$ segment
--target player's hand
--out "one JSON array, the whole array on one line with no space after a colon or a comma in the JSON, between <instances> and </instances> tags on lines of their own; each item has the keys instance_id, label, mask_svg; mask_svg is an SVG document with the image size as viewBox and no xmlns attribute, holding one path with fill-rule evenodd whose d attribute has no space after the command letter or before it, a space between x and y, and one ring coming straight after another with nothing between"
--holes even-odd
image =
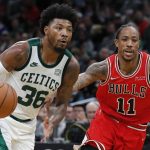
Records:
<instances>
[{"instance_id":1,"label":"player's hand","mask_svg":"<svg viewBox=\"0 0 150 150\"><path fill-rule=\"evenodd\" d=\"M42 140L40 141L43 142L47 142L47 141L49 138L53 133L53 127L54 127L52 123L49 122L49 118L47 117L45 117L43 124L44 130L43 128L44 134L44 136Z\"/></svg>"}]
</instances>

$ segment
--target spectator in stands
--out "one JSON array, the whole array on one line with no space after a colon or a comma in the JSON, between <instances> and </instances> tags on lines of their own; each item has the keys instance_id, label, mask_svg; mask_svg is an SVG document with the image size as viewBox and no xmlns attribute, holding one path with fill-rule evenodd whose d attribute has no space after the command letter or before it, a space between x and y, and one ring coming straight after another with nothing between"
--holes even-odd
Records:
<instances>
[{"instance_id":1,"label":"spectator in stands","mask_svg":"<svg viewBox=\"0 0 150 150\"><path fill-rule=\"evenodd\" d=\"M112 51L107 47L102 47L98 52L98 53L95 57L96 62L97 61L101 61L105 59L113 53L115 52L113 51Z\"/></svg>"},{"instance_id":2,"label":"spectator in stands","mask_svg":"<svg viewBox=\"0 0 150 150\"><path fill-rule=\"evenodd\" d=\"M106 47L107 45L108 49L113 50L115 49L115 45L113 44L114 42L113 43L114 36L115 30L116 32L115 24L113 22L109 22L109 24L108 22L105 29L105 33L106 35L103 39L100 46L102 47L100 48L105 47Z\"/></svg>"},{"instance_id":3,"label":"spectator in stands","mask_svg":"<svg viewBox=\"0 0 150 150\"><path fill-rule=\"evenodd\" d=\"M73 108L74 115L75 121L82 122L87 122L87 119L84 108L82 105L75 105Z\"/></svg>"},{"instance_id":4,"label":"spectator in stands","mask_svg":"<svg viewBox=\"0 0 150 150\"><path fill-rule=\"evenodd\" d=\"M89 102L86 106L86 112L87 118L89 122L90 123L92 119L93 119L98 108L99 107L99 103L96 101L91 101L93 102Z\"/></svg>"},{"instance_id":5,"label":"spectator in stands","mask_svg":"<svg viewBox=\"0 0 150 150\"><path fill-rule=\"evenodd\" d=\"M65 133L65 140L69 141L67 142L77 143L81 143L81 140L82 142L84 135L85 137L85 133L89 125L89 123L87 119L84 107L85 107L83 103L83 106L82 104L78 104L74 106L73 105L73 109L75 121L72 123L67 125L69 126L65 129L67 129Z\"/></svg>"},{"instance_id":6,"label":"spectator in stands","mask_svg":"<svg viewBox=\"0 0 150 150\"><path fill-rule=\"evenodd\" d=\"M143 37L143 35L145 31L148 27L150 25L149 20L146 16L145 17L142 11L143 10L136 10L133 16L133 19L137 26L138 26L141 37L142 39Z\"/></svg>"},{"instance_id":7,"label":"spectator in stands","mask_svg":"<svg viewBox=\"0 0 150 150\"><path fill-rule=\"evenodd\" d=\"M6 30L5 28L1 30L0 33L0 54L13 43L12 38L11 40L10 35L7 29Z\"/></svg>"}]
</instances>

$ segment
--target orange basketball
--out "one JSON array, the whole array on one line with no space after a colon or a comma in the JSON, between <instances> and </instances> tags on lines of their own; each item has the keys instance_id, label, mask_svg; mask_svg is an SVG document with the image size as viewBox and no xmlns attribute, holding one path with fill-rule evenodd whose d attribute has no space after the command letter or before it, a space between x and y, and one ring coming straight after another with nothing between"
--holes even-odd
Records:
<instances>
[{"instance_id":1,"label":"orange basketball","mask_svg":"<svg viewBox=\"0 0 150 150\"><path fill-rule=\"evenodd\" d=\"M12 86L5 82L0 81L0 118L3 118L8 116L13 112L16 107L18 101L16 92L14 88Z\"/></svg>"}]
</instances>

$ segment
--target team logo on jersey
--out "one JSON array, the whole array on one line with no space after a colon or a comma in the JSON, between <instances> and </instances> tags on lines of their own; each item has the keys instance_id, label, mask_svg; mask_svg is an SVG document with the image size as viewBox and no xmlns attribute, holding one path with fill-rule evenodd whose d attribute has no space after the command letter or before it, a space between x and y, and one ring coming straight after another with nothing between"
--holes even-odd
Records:
<instances>
[{"instance_id":1,"label":"team logo on jersey","mask_svg":"<svg viewBox=\"0 0 150 150\"><path fill-rule=\"evenodd\" d=\"M34 67L38 66L38 63L34 62L30 64L30 67Z\"/></svg>"},{"instance_id":2,"label":"team logo on jersey","mask_svg":"<svg viewBox=\"0 0 150 150\"><path fill-rule=\"evenodd\" d=\"M145 76L141 76L139 77L135 77L135 80L146 80L146 77Z\"/></svg>"},{"instance_id":3,"label":"team logo on jersey","mask_svg":"<svg viewBox=\"0 0 150 150\"><path fill-rule=\"evenodd\" d=\"M112 77L109 79L114 80L115 80L119 78L120 77Z\"/></svg>"},{"instance_id":4,"label":"team logo on jersey","mask_svg":"<svg viewBox=\"0 0 150 150\"><path fill-rule=\"evenodd\" d=\"M54 75L55 73L56 76L60 76L61 74L61 70L59 69L55 69Z\"/></svg>"}]
</instances>

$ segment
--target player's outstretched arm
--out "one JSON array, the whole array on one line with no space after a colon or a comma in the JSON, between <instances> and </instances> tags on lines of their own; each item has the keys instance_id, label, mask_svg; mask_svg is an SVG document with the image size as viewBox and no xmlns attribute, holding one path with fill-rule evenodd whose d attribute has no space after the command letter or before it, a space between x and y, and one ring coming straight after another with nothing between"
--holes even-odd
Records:
<instances>
[{"instance_id":1,"label":"player's outstretched arm","mask_svg":"<svg viewBox=\"0 0 150 150\"><path fill-rule=\"evenodd\" d=\"M79 71L79 65L77 61L73 58L72 59L68 65L68 66L65 73L62 83L59 89L58 89L55 101L56 101L56 106L57 108L55 112L54 111L50 119L50 124L53 124L54 127L63 119L66 113L67 106L68 102L70 99L72 95L72 92L73 86L76 81L78 77Z\"/></svg>"},{"instance_id":2,"label":"player's outstretched arm","mask_svg":"<svg viewBox=\"0 0 150 150\"><path fill-rule=\"evenodd\" d=\"M76 82L73 87L73 91L77 91L89 85L98 80L100 80L105 81L107 76L108 69L108 65L107 60L104 60L104 61L91 64L86 70L84 73L79 74L78 80Z\"/></svg>"}]
</instances>

